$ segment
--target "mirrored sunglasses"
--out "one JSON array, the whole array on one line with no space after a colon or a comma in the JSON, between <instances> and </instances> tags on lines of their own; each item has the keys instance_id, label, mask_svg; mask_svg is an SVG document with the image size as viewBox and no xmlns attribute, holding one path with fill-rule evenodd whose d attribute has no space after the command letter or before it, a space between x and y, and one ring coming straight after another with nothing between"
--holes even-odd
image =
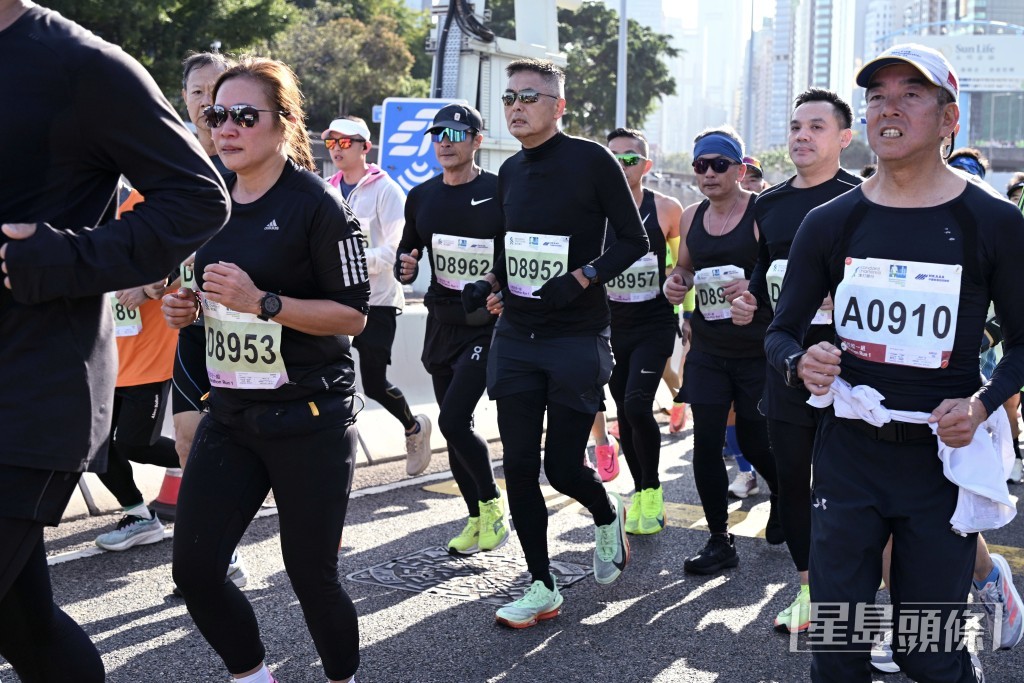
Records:
<instances>
[{"instance_id":1,"label":"mirrored sunglasses","mask_svg":"<svg viewBox=\"0 0 1024 683\"><path fill-rule=\"evenodd\" d=\"M558 100L558 96L541 93L531 88L527 88L517 92L511 89L507 90L502 94L501 99L505 106L512 106L517 98L520 102L525 104L536 103L541 96L547 97Z\"/></svg>"},{"instance_id":2,"label":"mirrored sunglasses","mask_svg":"<svg viewBox=\"0 0 1024 683\"><path fill-rule=\"evenodd\" d=\"M333 138L328 138L323 141L328 150L332 150L336 147L343 150L348 149L356 142L366 142L361 138L342 137L337 139Z\"/></svg>"},{"instance_id":3,"label":"mirrored sunglasses","mask_svg":"<svg viewBox=\"0 0 1024 683\"><path fill-rule=\"evenodd\" d=\"M431 140L436 143L441 142L446 135L451 143L456 143L464 141L467 137L469 131L460 131L445 127L436 132L431 132Z\"/></svg>"},{"instance_id":4,"label":"mirrored sunglasses","mask_svg":"<svg viewBox=\"0 0 1024 683\"><path fill-rule=\"evenodd\" d=\"M618 159L623 166L630 167L637 165L641 160L647 160L647 158L637 153L624 153L622 154L615 154L615 158Z\"/></svg>"},{"instance_id":5,"label":"mirrored sunglasses","mask_svg":"<svg viewBox=\"0 0 1024 683\"><path fill-rule=\"evenodd\" d=\"M227 108L221 105L212 105L203 110L202 115L208 127L212 129L221 127L230 115L232 121L237 125L244 128L252 128L259 122L259 112L270 113L287 116L289 112L274 110L262 110L249 105L237 105Z\"/></svg>"}]
</instances>

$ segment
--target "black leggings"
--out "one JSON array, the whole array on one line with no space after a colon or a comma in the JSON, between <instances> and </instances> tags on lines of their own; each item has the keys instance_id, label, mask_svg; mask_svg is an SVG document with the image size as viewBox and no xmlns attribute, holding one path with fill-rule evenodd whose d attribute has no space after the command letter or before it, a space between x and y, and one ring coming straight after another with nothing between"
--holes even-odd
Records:
<instances>
[{"instance_id":1,"label":"black leggings","mask_svg":"<svg viewBox=\"0 0 1024 683\"><path fill-rule=\"evenodd\" d=\"M500 494L494 479L487 443L473 429L473 413L486 387L486 361L478 360L471 364L459 364L444 370L435 369L431 375L435 396L440 408L438 426L448 444L450 467L467 507L470 517L479 517L479 502L497 498Z\"/></svg>"},{"instance_id":2,"label":"black leggings","mask_svg":"<svg viewBox=\"0 0 1024 683\"><path fill-rule=\"evenodd\" d=\"M693 465L695 482L709 528L711 533L725 533L728 528L728 475L722 455L729 410L729 404L701 404L690 404L693 416ZM736 433L740 448L746 458L768 484L773 496L776 490L776 469L769 443L765 420L736 415Z\"/></svg>"},{"instance_id":3,"label":"black leggings","mask_svg":"<svg viewBox=\"0 0 1024 683\"><path fill-rule=\"evenodd\" d=\"M0 518L0 653L12 666L23 683L51 683L55 681L73 680L85 683L102 683L105 679L104 666L96 649L80 626L54 604L43 540L43 523L29 520Z\"/></svg>"},{"instance_id":4,"label":"black leggings","mask_svg":"<svg viewBox=\"0 0 1024 683\"><path fill-rule=\"evenodd\" d=\"M174 468L180 467L173 440L160 435L166 408L170 384L169 380L164 382L115 389L112 413L112 423L107 472L98 475L99 479L111 492L123 508L133 507L143 502L143 495L134 482L131 462Z\"/></svg>"},{"instance_id":5,"label":"black leggings","mask_svg":"<svg viewBox=\"0 0 1024 683\"><path fill-rule=\"evenodd\" d=\"M547 548L547 507L540 487L541 443L544 438L544 468L547 479L554 489L578 501L591 512L596 525L606 525L615 521L615 513L597 473L584 465L585 449L595 414L578 411L556 403L548 403L546 387L497 398L499 430L504 448L503 464L511 515L522 546L532 581L549 581L549 560ZM546 435L542 433L545 411L549 426Z\"/></svg>"},{"instance_id":6,"label":"black leggings","mask_svg":"<svg viewBox=\"0 0 1024 683\"><path fill-rule=\"evenodd\" d=\"M265 653L254 612L244 593L224 578L231 555L271 487L276 498L284 563L327 677L335 681L355 674L359 663L357 615L353 603L338 581L338 552L352 479L356 451L354 431L342 426L272 435L260 432L267 420L246 420L227 426L206 415L199 425L179 493L173 551L173 577L199 630L233 674L245 673L264 662ZM309 412L304 401L288 405Z\"/></svg>"},{"instance_id":7,"label":"black leggings","mask_svg":"<svg viewBox=\"0 0 1024 683\"><path fill-rule=\"evenodd\" d=\"M808 570L810 543L811 505L811 460L816 428L798 425L778 420L768 419L768 430L776 465L778 487L777 491L780 517L788 547L797 570L801 572Z\"/></svg>"},{"instance_id":8,"label":"black leggings","mask_svg":"<svg viewBox=\"0 0 1024 683\"><path fill-rule=\"evenodd\" d=\"M670 356L675 335L671 329L666 335L651 334L647 341L635 345L617 344L614 335L612 342L616 362L609 383L609 389L616 405L619 418L620 444L637 491L660 488L659 467L661 438L660 429L653 412L653 404L666 362ZM670 339L668 346L661 337Z\"/></svg>"},{"instance_id":9,"label":"black leggings","mask_svg":"<svg viewBox=\"0 0 1024 683\"><path fill-rule=\"evenodd\" d=\"M371 306L368 313L364 330L361 334L353 338L352 345L359 353L359 369L362 388L365 395L380 404L401 423L407 431L416 427L416 422L402 391L387 380L387 368L391 361L391 354L397 327L397 310L391 307L379 306Z\"/></svg>"}]
</instances>

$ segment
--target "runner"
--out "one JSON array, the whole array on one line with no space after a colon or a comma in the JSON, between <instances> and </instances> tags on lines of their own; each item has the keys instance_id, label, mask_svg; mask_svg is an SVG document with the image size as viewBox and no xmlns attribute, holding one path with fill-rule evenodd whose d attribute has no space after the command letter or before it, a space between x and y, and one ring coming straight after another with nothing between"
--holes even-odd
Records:
<instances>
[{"instance_id":1,"label":"runner","mask_svg":"<svg viewBox=\"0 0 1024 683\"><path fill-rule=\"evenodd\" d=\"M908 676L922 681L983 681L980 667L958 643L959 633L926 633L912 626L926 609L940 623L956 627L956 605L966 602L977 551L977 534L949 532L961 490L944 476L942 458L968 445L980 465L973 474L1006 486L988 431L1006 425L1002 412L985 421L1024 383L1023 330L1024 305L1015 294L1018 255L1024 250L1024 217L1010 205L984 191L945 165L938 150L959 120L957 77L947 60L932 48L910 44L893 46L861 69L856 82L867 89L867 139L878 158L878 171L863 184L808 214L792 245L784 286L765 343L770 363L794 385L801 383L815 396L831 396L835 407L825 412L815 441L810 579L812 601L852 610L872 603L880 581L882 549L893 534L892 595L895 661ZM869 681L868 648L851 621L831 622L829 645L813 652L812 681ZM1006 353L989 382L981 384L976 355L989 302L994 299L1004 320ZM804 349L808 327L827 293L835 300L835 323L842 348L823 341ZM863 397L878 396L858 411L847 397L851 386ZM812 633L822 625L813 618Z\"/></svg>"},{"instance_id":2,"label":"runner","mask_svg":"<svg viewBox=\"0 0 1024 683\"><path fill-rule=\"evenodd\" d=\"M625 508L618 494L607 495L598 475L583 464L584 449L612 364L608 327L609 315L604 285L649 250L647 238L620 167L610 153L595 143L560 133L557 125L565 110L563 71L549 61L519 60L506 67L509 83L502 97L509 131L524 147L503 164L499 173L498 199L504 211L504 229L492 273L463 289L466 310L477 310L493 290L503 289L505 309L498 321L488 360L488 393L497 405L509 505L533 583L524 597L497 610L497 621L519 629L558 615L563 599L550 572L547 548L547 510L539 482L542 440L546 478L556 490L578 501L592 513L596 527L594 577L601 585L616 581L630 559L624 527ZM619 241L606 252L603 248L607 222ZM545 416L554 429L543 430Z\"/></svg>"},{"instance_id":3,"label":"runner","mask_svg":"<svg viewBox=\"0 0 1024 683\"><path fill-rule=\"evenodd\" d=\"M302 98L294 75L282 62L250 57L219 76L214 92L215 105L204 111L220 156L237 175L231 187L233 214L225 228L197 252L195 274L202 296L183 290L187 297L165 296L163 309L170 325L181 328L195 321L201 300L206 330L207 371L213 388L185 470L177 505L173 577L197 626L236 680L252 683L272 683L254 613L238 587L223 578L233 551L270 489L275 491L285 566L328 679L349 682L359 664L357 615L353 604L337 580L337 559L356 456L354 424L354 369L348 336L363 331L370 289L358 223L339 195L317 176L303 121Z\"/></svg>"},{"instance_id":4,"label":"runner","mask_svg":"<svg viewBox=\"0 0 1024 683\"><path fill-rule=\"evenodd\" d=\"M757 158L747 156L742 159L746 171L740 182L741 187L745 190L757 194L771 186L763 177L763 171L761 163Z\"/></svg>"},{"instance_id":5,"label":"runner","mask_svg":"<svg viewBox=\"0 0 1024 683\"><path fill-rule=\"evenodd\" d=\"M438 425L448 444L450 467L468 509L469 518L462 532L448 542L449 553L465 555L499 548L509 539L503 500L493 476L488 445L473 429L473 413L485 390L487 357L496 317L483 308L466 313L461 302L461 289L491 269L494 258L494 241L502 227L501 205L497 201L497 176L482 169L473 160L483 141L483 121L478 111L465 105L451 104L440 109L426 133L432 136L435 154L444 173L412 189L405 204L405 226L396 261L396 276L402 284L415 281L420 257L428 248L432 282L423 301L428 310L422 361L431 377L440 411Z\"/></svg>"},{"instance_id":6,"label":"runner","mask_svg":"<svg viewBox=\"0 0 1024 683\"><path fill-rule=\"evenodd\" d=\"M608 385L616 405L622 450L634 482L634 493L626 518L626 532L633 534L656 534L665 526L663 490L659 478L661 433L653 412L654 399L666 362L670 358L679 335L678 319L661 290L666 276L665 261L666 245L671 244L677 251L682 207L676 199L643 187L642 180L653 166L646 137L638 130L618 128L607 135L608 146L621 164L650 243L650 251L607 285L611 318L611 343L616 362ZM615 235L608 234L607 245L615 244Z\"/></svg>"},{"instance_id":7,"label":"runner","mask_svg":"<svg viewBox=\"0 0 1024 683\"><path fill-rule=\"evenodd\" d=\"M774 311L786 271L790 248L798 227L811 210L858 186L862 180L840 169L840 155L852 139L852 111L848 103L832 91L812 88L797 96L789 127L789 155L797 171L795 176L763 192L756 201L755 213L760 232L760 254L747 290L734 300L731 308L733 324L748 325L758 310ZM810 546L810 523L811 457L820 411L806 404L809 394L804 387L788 388L783 377L769 366L766 373L765 387L760 409L767 418L769 434L777 468L780 516L787 545L799 576L799 588L796 599L776 616L774 625L777 630L792 632L807 630L810 618L810 595L808 585L808 561ZM825 297L804 341L805 346L834 339L831 298Z\"/></svg>"},{"instance_id":8,"label":"runner","mask_svg":"<svg viewBox=\"0 0 1024 683\"><path fill-rule=\"evenodd\" d=\"M730 404L735 405L737 438L741 450L769 485L773 496L766 538L771 544L783 543L775 502L775 469L764 419L756 407L763 391L765 369L763 334L770 316L767 311L759 311L753 324L738 328L731 323L730 301L747 289L747 281L757 261L758 229L754 217L754 196L738 185L745 172L741 140L730 127L706 130L695 138L693 165L700 190L708 199L685 208L681 224L681 242L676 266L663 288L671 303L681 303L689 287L696 287L696 309L690 321L692 347L688 351L680 399L690 404L694 422L693 468L696 483L711 535L702 551L684 562L685 572L710 575L739 564L733 535L728 532L728 476L722 456Z\"/></svg>"},{"instance_id":9,"label":"runner","mask_svg":"<svg viewBox=\"0 0 1024 683\"><path fill-rule=\"evenodd\" d=\"M386 377L397 328L396 318L404 305L403 291L393 277L397 249L403 230L405 195L400 186L376 165L367 163L366 156L372 147L369 130L364 121L356 117L344 117L333 121L321 136L338 171L327 181L339 189L358 219L367 248L366 255L371 287L370 310L364 331L353 339L353 346L359 353L360 380L365 395L379 403L404 426L406 439L406 469L409 476L419 475L428 467L431 457L430 437L431 423L426 415L413 415L403 392Z\"/></svg>"}]
</instances>

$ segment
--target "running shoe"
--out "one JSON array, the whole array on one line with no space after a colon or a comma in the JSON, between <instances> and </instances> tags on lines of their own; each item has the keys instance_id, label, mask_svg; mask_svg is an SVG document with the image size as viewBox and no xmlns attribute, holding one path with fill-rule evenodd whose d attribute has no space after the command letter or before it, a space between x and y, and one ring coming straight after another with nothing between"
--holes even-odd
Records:
<instances>
[{"instance_id":1,"label":"running shoe","mask_svg":"<svg viewBox=\"0 0 1024 683\"><path fill-rule=\"evenodd\" d=\"M448 553L454 555L470 555L479 551L480 525L480 517L469 517L463 530L455 537L450 540L448 544Z\"/></svg>"},{"instance_id":2,"label":"running shoe","mask_svg":"<svg viewBox=\"0 0 1024 683\"><path fill-rule=\"evenodd\" d=\"M880 638L876 640L870 652L870 662L872 667L881 672L886 673L896 673L900 671L899 665L894 662L892 649L893 631L888 629Z\"/></svg>"},{"instance_id":3,"label":"running shoe","mask_svg":"<svg viewBox=\"0 0 1024 683\"><path fill-rule=\"evenodd\" d=\"M999 649L1011 649L1019 643L1024 635L1024 617L1021 613L1021 597L1014 585L1011 570L1006 560L1001 555L992 553L991 558L999 574L995 581L990 581L976 593L975 597L985 610L986 616L986 628L994 640L998 637ZM1001 622L997 625L995 620L998 613Z\"/></svg>"},{"instance_id":4,"label":"running shoe","mask_svg":"<svg viewBox=\"0 0 1024 683\"><path fill-rule=\"evenodd\" d=\"M598 472L603 482L609 482L615 479L618 475L620 471L619 462L619 444L616 437L612 439L608 445L599 445L595 447L596 462Z\"/></svg>"},{"instance_id":5,"label":"running shoe","mask_svg":"<svg viewBox=\"0 0 1024 683\"><path fill-rule=\"evenodd\" d=\"M1012 484L1020 484L1022 479L1024 476L1024 465L1020 458L1015 458L1011 470L1007 483Z\"/></svg>"},{"instance_id":6,"label":"running shoe","mask_svg":"<svg viewBox=\"0 0 1024 683\"><path fill-rule=\"evenodd\" d=\"M671 409L669 420L669 429L670 433L678 433L684 430L687 424L687 412L685 403L674 403Z\"/></svg>"},{"instance_id":7,"label":"running shoe","mask_svg":"<svg viewBox=\"0 0 1024 683\"><path fill-rule=\"evenodd\" d=\"M970 655L973 671L975 677L976 683L985 683L985 678L980 660L975 653L970 653Z\"/></svg>"},{"instance_id":8,"label":"running shoe","mask_svg":"<svg viewBox=\"0 0 1024 683\"><path fill-rule=\"evenodd\" d=\"M593 563L594 574L596 582L600 584L609 584L615 581L621 574L629 560L629 545L625 530L625 506L619 494L610 492L609 497L616 518L612 523L595 528L595 547Z\"/></svg>"},{"instance_id":9,"label":"running shoe","mask_svg":"<svg viewBox=\"0 0 1024 683\"><path fill-rule=\"evenodd\" d=\"M225 579L225 583L229 581L240 589L245 587L248 582L248 575L243 562L236 548L230 559ZM178 586L172 585L172 594L178 597L184 597Z\"/></svg>"},{"instance_id":10,"label":"running shoe","mask_svg":"<svg viewBox=\"0 0 1024 683\"><path fill-rule=\"evenodd\" d=\"M644 489L640 505L641 511L639 526L639 533L646 535L657 534L665 528L663 489L660 485L657 489Z\"/></svg>"},{"instance_id":11,"label":"running shoe","mask_svg":"<svg viewBox=\"0 0 1024 683\"><path fill-rule=\"evenodd\" d=\"M735 537L731 534L711 534L707 543L698 555L688 558L684 562L684 571L688 573L704 575L714 574L723 569L735 567L740 563L735 547Z\"/></svg>"},{"instance_id":12,"label":"running shoe","mask_svg":"<svg viewBox=\"0 0 1024 683\"><path fill-rule=\"evenodd\" d=\"M587 446L584 455L584 465L595 472L597 472L596 457L595 446Z\"/></svg>"},{"instance_id":13,"label":"running shoe","mask_svg":"<svg viewBox=\"0 0 1024 683\"><path fill-rule=\"evenodd\" d=\"M734 480L728 488L729 493L739 499L744 499L751 495L755 495L759 493L759 488L756 475L753 470L747 472L739 471Z\"/></svg>"},{"instance_id":14,"label":"running shoe","mask_svg":"<svg viewBox=\"0 0 1024 683\"><path fill-rule=\"evenodd\" d=\"M407 457L406 468L408 476L415 476L420 474L429 466L432 456L430 443L431 423L427 416L421 414L414 417L419 427L417 432L406 435L406 449Z\"/></svg>"},{"instance_id":15,"label":"running shoe","mask_svg":"<svg viewBox=\"0 0 1024 683\"><path fill-rule=\"evenodd\" d=\"M634 492L626 514L625 525L625 530L627 534L639 534L640 518L644 495L644 490Z\"/></svg>"},{"instance_id":16,"label":"running shoe","mask_svg":"<svg viewBox=\"0 0 1024 683\"><path fill-rule=\"evenodd\" d=\"M540 621L554 618L559 614L563 599L558 590L557 583L552 575L553 590L549 590L542 581L534 581L523 597L499 608L496 613L496 621L510 627L519 629L535 625Z\"/></svg>"},{"instance_id":17,"label":"running shoe","mask_svg":"<svg viewBox=\"0 0 1024 683\"><path fill-rule=\"evenodd\" d=\"M774 621L775 631L792 633L806 631L809 627L811 606L808 586L805 584L800 586L796 599L786 608L779 613Z\"/></svg>"},{"instance_id":18,"label":"running shoe","mask_svg":"<svg viewBox=\"0 0 1024 683\"><path fill-rule=\"evenodd\" d=\"M620 433L618 420L608 423L607 432L609 434L617 439L620 438Z\"/></svg>"},{"instance_id":19,"label":"running shoe","mask_svg":"<svg viewBox=\"0 0 1024 683\"><path fill-rule=\"evenodd\" d=\"M133 515L125 515L118 523L115 530L99 535L95 540L95 544L102 549L110 551L122 551L137 545L151 544L159 542L163 539L164 527L158 518L150 510L153 519L146 519L142 517Z\"/></svg>"},{"instance_id":20,"label":"running shoe","mask_svg":"<svg viewBox=\"0 0 1024 683\"><path fill-rule=\"evenodd\" d=\"M490 551L501 547L508 541L509 535L503 499L500 494L497 498L487 501L480 502L479 535L479 550L484 551Z\"/></svg>"}]
</instances>

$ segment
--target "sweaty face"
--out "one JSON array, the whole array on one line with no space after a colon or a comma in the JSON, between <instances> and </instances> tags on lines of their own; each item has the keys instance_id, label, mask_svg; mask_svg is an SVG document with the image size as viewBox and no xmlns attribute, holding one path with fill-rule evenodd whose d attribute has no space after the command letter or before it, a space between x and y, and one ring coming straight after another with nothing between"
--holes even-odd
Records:
<instances>
[{"instance_id":1,"label":"sweaty face","mask_svg":"<svg viewBox=\"0 0 1024 683\"><path fill-rule=\"evenodd\" d=\"M838 165L842 149L849 144L851 133L848 129L842 128L836 116L836 108L828 101L812 101L800 105L794 110L790 125L788 143L790 156L795 166L801 169L809 168L819 165Z\"/></svg>"},{"instance_id":2,"label":"sweaty face","mask_svg":"<svg viewBox=\"0 0 1024 683\"><path fill-rule=\"evenodd\" d=\"M509 132L527 147L535 146L554 135L558 131L557 122L564 110L564 100L559 98L557 88L553 86L540 74L529 71L523 71L511 75L506 89L517 92L530 89L542 94L535 103L523 103L517 97L511 106L504 106L504 112Z\"/></svg>"}]
</instances>

